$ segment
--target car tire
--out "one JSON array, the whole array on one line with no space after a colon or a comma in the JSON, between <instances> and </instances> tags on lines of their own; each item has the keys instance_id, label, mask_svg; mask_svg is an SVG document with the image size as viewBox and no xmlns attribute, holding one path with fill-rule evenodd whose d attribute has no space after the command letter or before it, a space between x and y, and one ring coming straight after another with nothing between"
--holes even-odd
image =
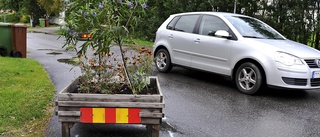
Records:
<instances>
[{"instance_id":1,"label":"car tire","mask_svg":"<svg viewBox=\"0 0 320 137\"><path fill-rule=\"evenodd\" d=\"M0 56L7 56L7 53L6 49L2 48L0 48Z\"/></svg>"},{"instance_id":2,"label":"car tire","mask_svg":"<svg viewBox=\"0 0 320 137\"><path fill-rule=\"evenodd\" d=\"M171 59L169 54L167 50L165 49L161 49L156 52L155 60L155 64L158 71L161 72L166 73L171 71L172 67L173 67L171 63Z\"/></svg>"},{"instance_id":3,"label":"car tire","mask_svg":"<svg viewBox=\"0 0 320 137\"><path fill-rule=\"evenodd\" d=\"M11 51L10 54L11 57L22 58L22 53L18 51Z\"/></svg>"},{"instance_id":4,"label":"car tire","mask_svg":"<svg viewBox=\"0 0 320 137\"><path fill-rule=\"evenodd\" d=\"M242 93L252 95L258 93L263 84L263 76L260 70L255 64L249 62L245 62L247 63L244 63L237 69L235 77L235 82L237 87Z\"/></svg>"}]
</instances>

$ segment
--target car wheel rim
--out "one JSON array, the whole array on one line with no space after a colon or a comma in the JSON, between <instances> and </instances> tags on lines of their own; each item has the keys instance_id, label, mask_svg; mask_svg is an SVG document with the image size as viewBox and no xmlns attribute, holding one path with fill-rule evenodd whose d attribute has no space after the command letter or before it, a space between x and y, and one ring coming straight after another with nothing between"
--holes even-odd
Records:
<instances>
[{"instance_id":1,"label":"car wheel rim","mask_svg":"<svg viewBox=\"0 0 320 137\"><path fill-rule=\"evenodd\" d=\"M164 69L165 68L167 63L166 64L166 59L167 57L165 56L167 55L162 52L160 52L157 57L156 60L157 67L160 69Z\"/></svg>"},{"instance_id":2,"label":"car wheel rim","mask_svg":"<svg viewBox=\"0 0 320 137\"><path fill-rule=\"evenodd\" d=\"M255 86L257 77L256 72L251 68L245 67L247 68L244 68L240 71L238 79L239 85L240 85L242 89L249 91L250 90Z\"/></svg>"}]
</instances>

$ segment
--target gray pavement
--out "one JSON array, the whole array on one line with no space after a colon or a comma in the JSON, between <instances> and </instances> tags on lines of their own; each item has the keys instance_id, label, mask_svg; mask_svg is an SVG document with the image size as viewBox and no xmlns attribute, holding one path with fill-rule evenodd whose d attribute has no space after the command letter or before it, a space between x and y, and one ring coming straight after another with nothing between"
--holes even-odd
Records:
<instances>
[{"instance_id":1,"label":"gray pavement","mask_svg":"<svg viewBox=\"0 0 320 137\"><path fill-rule=\"evenodd\" d=\"M63 44L64 40L62 39L57 39L57 36L50 35L46 35L41 33L27 33L27 58L31 58L38 61L45 69L49 74L52 81L56 88L57 93L60 91L70 83L71 83L73 79L80 75L80 69L67 64L58 62L58 59L67 58L71 58L75 56L75 54L70 52L66 52L61 48ZM49 137L61 137L61 126L58 120L57 116L53 115L50 121L46 136ZM37 28L37 32L48 30L49 29ZM49 54L51 53L62 53L60 54ZM50 29L51 33L54 29ZM54 111L51 113L54 114Z\"/></svg>"}]
</instances>

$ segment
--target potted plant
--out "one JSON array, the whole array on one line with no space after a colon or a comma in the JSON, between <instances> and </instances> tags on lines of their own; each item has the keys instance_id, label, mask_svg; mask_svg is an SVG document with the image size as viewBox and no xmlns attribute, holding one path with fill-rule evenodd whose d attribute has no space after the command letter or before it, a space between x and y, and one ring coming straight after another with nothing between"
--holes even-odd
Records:
<instances>
[{"instance_id":1,"label":"potted plant","mask_svg":"<svg viewBox=\"0 0 320 137\"><path fill-rule=\"evenodd\" d=\"M83 75L78 78L58 94L58 99L56 103L58 107L57 114L62 125L62 136L70 136L70 129L74 123L94 123L117 124L145 124L151 132L153 137L159 136L159 132L161 120L164 115L162 110L164 106L163 98L157 77L149 77L152 70L152 53L150 49L145 47L123 47L123 41L129 37L129 32L137 22L139 15L144 13L144 10L147 6L144 0L137 0L133 1L125 0L104 0L100 1L92 0L70 0L66 8L66 26L64 30L63 35L66 39L64 47L69 50L75 50L80 60L80 65ZM78 44L78 33L88 32L93 37L79 47L75 46ZM110 49L114 44L119 48L118 52Z\"/></svg>"}]
</instances>

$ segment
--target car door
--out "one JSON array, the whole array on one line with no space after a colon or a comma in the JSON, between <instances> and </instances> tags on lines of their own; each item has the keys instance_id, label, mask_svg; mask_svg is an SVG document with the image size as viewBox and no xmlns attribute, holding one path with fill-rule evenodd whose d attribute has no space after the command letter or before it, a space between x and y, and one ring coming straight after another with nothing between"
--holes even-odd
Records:
<instances>
[{"instance_id":1,"label":"car door","mask_svg":"<svg viewBox=\"0 0 320 137\"><path fill-rule=\"evenodd\" d=\"M193 40L193 45L192 49L194 52L192 55L191 63L191 67L200 69L212 72L226 75L230 75L231 73L230 62L229 62L231 50L231 46L233 45L234 41L226 38L218 37L214 36L214 33L218 30L225 30L229 32L230 34L230 29L224 21L218 17L211 15L204 15L201 20L201 21L199 25L199 35L195 36Z\"/></svg>"},{"instance_id":2,"label":"car door","mask_svg":"<svg viewBox=\"0 0 320 137\"><path fill-rule=\"evenodd\" d=\"M181 65L185 66L190 67L191 56L193 48L193 39L197 34L194 33L194 29L197 21L200 16L201 15L186 15L179 17L179 18L176 22L172 30L168 34L168 42L172 50L171 55L172 62L175 64ZM170 25L172 23L169 23L169 27ZM174 18L173 21L175 20Z\"/></svg>"}]
</instances>

